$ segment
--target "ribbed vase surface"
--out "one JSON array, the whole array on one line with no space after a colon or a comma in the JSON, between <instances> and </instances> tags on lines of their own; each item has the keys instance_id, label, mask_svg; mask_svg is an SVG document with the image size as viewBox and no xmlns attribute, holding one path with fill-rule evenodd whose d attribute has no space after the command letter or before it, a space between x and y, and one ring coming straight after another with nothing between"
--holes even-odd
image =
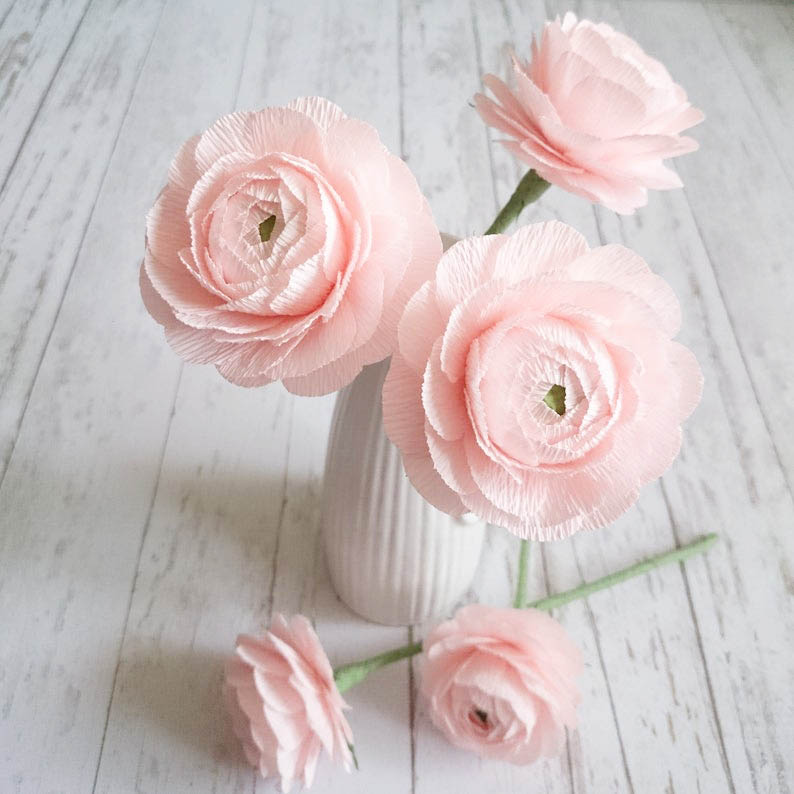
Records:
<instances>
[{"instance_id":1,"label":"ribbed vase surface","mask_svg":"<svg viewBox=\"0 0 794 794\"><path fill-rule=\"evenodd\" d=\"M356 612L375 622L397 625L411 624L447 614L471 583L481 552L486 525L476 520L456 519L430 506L413 487L404 472L399 451L386 437L382 422L381 388L389 365L388 360L365 368L355 381L338 394L332 423L325 467L322 518L325 544L331 579L340 598Z\"/></svg>"}]
</instances>

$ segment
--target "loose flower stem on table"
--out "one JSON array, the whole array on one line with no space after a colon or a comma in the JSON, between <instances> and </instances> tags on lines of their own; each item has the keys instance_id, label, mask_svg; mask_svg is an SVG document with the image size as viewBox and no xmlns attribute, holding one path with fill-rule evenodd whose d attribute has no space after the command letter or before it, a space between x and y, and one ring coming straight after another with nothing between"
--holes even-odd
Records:
<instances>
[{"instance_id":1,"label":"loose flower stem on table","mask_svg":"<svg viewBox=\"0 0 794 794\"><path fill-rule=\"evenodd\" d=\"M541 610L550 610L608 588L668 564L680 562L710 549L718 539L717 533L711 533L682 547L657 555L613 573L564 592L537 600L526 607ZM411 657L421 652L422 642L416 642L374 656L338 667L334 672L334 678L339 691L343 692L362 681L374 670L405 658ZM519 588L517 588L516 604L524 599L521 582L521 573L519 569ZM528 558L528 543L523 541L520 557L525 558L524 567Z\"/></svg>"},{"instance_id":2,"label":"loose flower stem on table","mask_svg":"<svg viewBox=\"0 0 794 794\"><path fill-rule=\"evenodd\" d=\"M540 599L528 605L529 607L542 610L550 610L608 588L667 564L681 562L691 557L704 552L711 548L716 542L719 536L715 533L711 533L701 538L684 546L650 558L618 571L562 593Z\"/></svg>"},{"instance_id":3,"label":"loose flower stem on table","mask_svg":"<svg viewBox=\"0 0 794 794\"><path fill-rule=\"evenodd\" d=\"M405 658L411 657L420 653L422 649L422 642L418 641L374 656L367 659L355 662L336 668L334 672L334 679L340 693L345 691L364 680L374 670Z\"/></svg>"}]
</instances>

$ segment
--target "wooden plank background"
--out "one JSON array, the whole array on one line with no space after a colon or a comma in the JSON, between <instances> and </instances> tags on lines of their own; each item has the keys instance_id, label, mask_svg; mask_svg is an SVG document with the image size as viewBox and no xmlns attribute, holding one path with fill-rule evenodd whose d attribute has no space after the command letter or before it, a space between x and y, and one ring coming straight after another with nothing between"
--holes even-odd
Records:
<instances>
[{"instance_id":1,"label":"wooden plank background","mask_svg":"<svg viewBox=\"0 0 794 794\"><path fill-rule=\"evenodd\" d=\"M791 4L641 0L575 2L351 0L269 2L198 0L0 0L0 792L207 792L272 791L242 761L222 714L218 693L222 662L238 632L260 630L275 610L308 614L335 662L385 649L424 631L368 625L339 604L329 584L317 532L323 458L333 398L292 398L280 386L250 391L228 385L209 367L182 367L143 308L136 288L145 217L179 143L223 113L321 93L377 127L387 145L408 160L443 229L459 235L480 232L512 190L521 170L488 133L469 103L484 71L505 72L507 44L524 51L546 17L568 10L613 23L662 59L708 117L694 133L702 150L674 162L687 189L655 195L634 217L621 217L552 188L530 212L534 219L557 217L581 229L591 242L625 242L675 286L684 308L682 340L696 352L706 375L705 398L686 428L683 454L662 481L646 489L636 507L607 530L534 549L531 594L559 591L713 529L724 539L706 558L657 572L557 611L586 654L581 723L561 758L525 769L484 761L451 748L433 729L415 695L416 671L406 662L381 671L349 695L361 771L351 777L322 764L315 787L320 792L489 792L786 793L794 791L794 356L791 345L794 290L794 8ZM516 542L494 528L469 598L504 605L513 586Z\"/></svg>"}]
</instances>

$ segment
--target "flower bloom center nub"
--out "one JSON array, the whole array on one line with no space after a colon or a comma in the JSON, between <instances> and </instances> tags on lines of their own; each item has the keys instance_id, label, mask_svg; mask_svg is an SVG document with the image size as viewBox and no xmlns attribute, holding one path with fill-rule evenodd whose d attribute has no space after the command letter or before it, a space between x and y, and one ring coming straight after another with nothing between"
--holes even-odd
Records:
<instances>
[{"instance_id":1,"label":"flower bloom center nub","mask_svg":"<svg viewBox=\"0 0 794 794\"><path fill-rule=\"evenodd\" d=\"M272 214L259 223L258 228L259 236L262 243L265 243L269 241L276 222L276 215Z\"/></svg>"},{"instance_id":2,"label":"flower bloom center nub","mask_svg":"<svg viewBox=\"0 0 794 794\"><path fill-rule=\"evenodd\" d=\"M566 390L564 386L554 383L548 391L542 401L560 416L564 415L566 411L565 399L566 395Z\"/></svg>"},{"instance_id":3,"label":"flower bloom center nub","mask_svg":"<svg viewBox=\"0 0 794 794\"><path fill-rule=\"evenodd\" d=\"M479 708L475 708L470 711L469 716L472 722L479 727L485 728L489 728L490 725L487 712Z\"/></svg>"}]
</instances>

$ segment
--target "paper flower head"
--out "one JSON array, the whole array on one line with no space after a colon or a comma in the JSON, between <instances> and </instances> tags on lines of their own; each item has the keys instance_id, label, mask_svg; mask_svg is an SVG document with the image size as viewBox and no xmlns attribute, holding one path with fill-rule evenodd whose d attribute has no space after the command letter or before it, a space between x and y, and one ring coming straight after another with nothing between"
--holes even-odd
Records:
<instances>
[{"instance_id":1,"label":"paper flower head","mask_svg":"<svg viewBox=\"0 0 794 794\"><path fill-rule=\"evenodd\" d=\"M549 540L608 524L634 503L642 486L660 476L677 454L681 440L681 422L697 405L702 387L701 373L692 352L672 340L680 324L679 304L666 282L652 273L640 256L617 244L590 249L580 233L557 221L525 226L513 234L470 238L458 242L441 257L435 279L422 286L408 304L398 330L399 343L383 388L384 426L389 437L402 452L405 469L414 486L436 507L458 516L467 510L526 539Z\"/></svg>"},{"instance_id":2,"label":"paper flower head","mask_svg":"<svg viewBox=\"0 0 794 794\"><path fill-rule=\"evenodd\" d=\"M224 690L236 734L241 741L247 759L265 777L279 777L284 792L289 791L293 782L300 781L308 787L312 783L320 753L324 750L332 760L340 764L349 772L353 765L351 730L343 714L346 706L334 683L333 671L317 636L307 619L299 614L289 620L278 614L263 639L242 635L237 640L236 655L227 662Z\"/></svg>"},{"instance_id":3,"label":"paper flower head","mask_svg":"<svg viewBox=\"0 0 794 794\"><path fill-rule=\"evenodd\" d=\"M427 203L406 165L386 150L372 126L350 118L328 100L314 97L251 113L232 113L184 144L171 166L168 182L148 216L145 260L141 270L141 290L148 310L165 329L166 338L176 352L192 363L213 363L224 377L238 385L255 386L281 380L290 391L303 394L325 394L348 384L364 365L384 359L392 350L397 322L407 298L431 274L441 251L440 239Z\"/></svg>"},{"instance_id":4,"label":"paper flower head","mask_svg":"<svg viewBox=\"0 0 794 794\"><path fill-rule=\"evenodd\" d=\"M635 41L606 24L580 20L571 11L561 20L548 21L539 42L533 42L531 63L513 57L513 89L494 75L486 75L483 82L493 92L496 102L479 93L474 101L485 122L513 139L502 143L547 181L626 215L647 203L647 190L681 187L679 176L664 165L661 160L695 150L698 143L679 133L703 120L703 113L690 105L684 90L675 83L662 63L648 56Z\"/></svg>"},{"instance_id":5,"label":"paper flower head","mask_svg":"<svg viewBox=\"0 0 794 794\"><path fill-rule=\"evenodd\" d=\"M453 619L438 625L424 641L421 690L432 721L452 743L483 757L499 759L522 765L559 753L565 741L565 729L576 726L576 707L580 699L576 681L583 668L582 654L560 624L545 613L532 609L502 609L473 604L459 610Z\"/></svg>"}]
</instances>

